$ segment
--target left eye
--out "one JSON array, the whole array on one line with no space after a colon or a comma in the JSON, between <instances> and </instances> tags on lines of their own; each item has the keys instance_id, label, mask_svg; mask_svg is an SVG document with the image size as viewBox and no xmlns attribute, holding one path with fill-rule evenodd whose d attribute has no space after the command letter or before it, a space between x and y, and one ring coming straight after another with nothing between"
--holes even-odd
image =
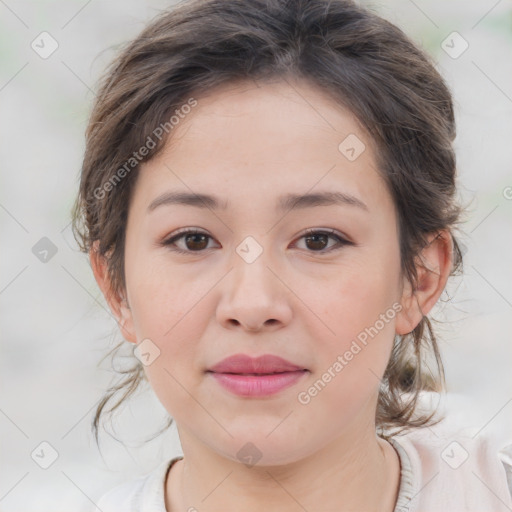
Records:
<instances>
[{"instance_id":1,"label":"left eye","mask_svg":"<svg viewBox=\"0 0 512 512\"><path fill-rule=\"evenodd\" d=\"M301 236L306 240L306 243L311 242L314 248L319 249L312 252L329 252L340 248L345 245L351 245L352 243L348 241L344 238L339 235L333 230L324 231L318 230L308 230L305 235ZM325 251L325 241L329 239L336 240L337 244L336 244Z\"/></svg>"},{"instance_id":2,"label":"left eye","mask_svg":"<svg viewBox=\"0 0 512 512\"><path fill-rule=\"evenodd\" d=\"M179 233L162 242L162 245L166 246L175 252L188 254L194 252L202 252L208 248L208 239L213 239L210 235L196 230L186 230ZM333 250L339 249L343 246L353 244L338 234L333 230L309 230L298 239L306 240L306 245L314 249L308 252L323 253L327 253ZM337 243L326 249L327 239L335 240ZM179 248L176 242L184 240L185 249Z\"/></svg>"}]
</instances>

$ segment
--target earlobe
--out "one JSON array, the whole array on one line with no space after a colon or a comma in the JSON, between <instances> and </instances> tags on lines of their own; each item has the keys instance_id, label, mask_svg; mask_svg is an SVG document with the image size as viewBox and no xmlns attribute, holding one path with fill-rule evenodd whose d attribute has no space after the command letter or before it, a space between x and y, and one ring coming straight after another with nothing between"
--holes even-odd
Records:
<instances>
[{"instance_id":1,"label":"earlobe","mask_svg":"<svg viewBox=\"0 0 512 512\"><path fill-rule=\"evenodd\" d=\"M408 281L404 287L401 301L402 309L397 316L395 327L397 334L404 335L412 332L424 316L428 314L436 303L444 289L452 269L453 259L453 241L449 231L445 230L432 234L428 238L428 244L421 252L417 259L416 267L417 271L417 285L414 290Z\"/></svg>"},{"instance_id":2,"label":"earlobe","mask_svg":"<svg viewBox=\"0 0 512 512\"><path fill-rule=\"evenodd\" d=\"M104 296L112 313L116 320L123 336L126 340L133 343L137 343L133 327L133 322L132 313L128 303L126 297L120 295L113 290L108 271L107 260L104 256L100 254L98 248L99 242L97 239L93 244L89 252L89 257L94 277Z\"/></svg>"}]
</instances>

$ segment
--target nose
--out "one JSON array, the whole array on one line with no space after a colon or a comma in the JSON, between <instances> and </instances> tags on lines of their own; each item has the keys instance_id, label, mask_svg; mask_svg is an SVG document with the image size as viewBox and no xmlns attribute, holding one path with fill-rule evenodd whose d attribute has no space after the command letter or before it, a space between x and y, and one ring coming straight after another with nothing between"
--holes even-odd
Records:
<instances>
[{"instance_id":1,"label":"nose","mask_svg":"<svg viewBox=\"0 0 512 512\"><path fill-rule=\"evenodd\" d=\"M276 271L269 267L263 254L252 263L248 263L241 258L235 259L234 268L223 282L222 295L217 310L217 318L220 324L229 329L241 329L251 332L257 332L263 330L277 330L288 324L292 317L292 310L289 301L290 292L283 280Z\"/></svg>"}]
</instances>

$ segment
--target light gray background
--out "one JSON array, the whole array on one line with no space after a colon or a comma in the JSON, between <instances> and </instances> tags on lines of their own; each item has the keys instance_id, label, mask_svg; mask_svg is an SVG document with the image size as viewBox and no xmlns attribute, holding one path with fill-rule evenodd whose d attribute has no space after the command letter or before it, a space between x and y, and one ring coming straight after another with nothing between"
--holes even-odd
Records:
<instances>
[{"instance_id":1,"label":"light gray background","mask_svg":"<svg viewBox=\"0 0 512 512\"><path fill-rule=\"evenodd\" d=\"M144 440L162 428L167 413L150 390L139 394L117 417L112 435L102 433L102 455L92 439L90 425L95 406L113 378L108 360L97 366L102 356L120 339L95 282L87 258L77 250L70 228L70 210L76 193L84 143L84 132L97 78L111 58L116 46L135 36L152 16L173 2L159 0L91 1L54 1L0 0L0 221L2 240L0 283L1 330L1 368L0 429L1 435L0 510L4 512L91 510L96 499L115 484L149 471L162 461L181 452L175 428L146 444ZM461 200L473 200L462 240L467 248L464 277L454 279L443 298L452 300L435 308L435 314L446 322L438 328L448 381L448 405L453 417L482 429L499 440L509 440L512 411L511 363L512 359L512 199L512 2L479 0L425 1L396 0L369 4L401 27L433 55L454 93L458 125L457 148ZM60 456L48 469L41 469L30 456L43 440L51 444ZM60 46L51 56L43 60L30 46L42 31L48 31ZM469 43L469 48L455 60L440 45L455 30ZM49 237L58 251L47 263L40 262L31 249L42 237Z\"/></svg>"}]
</instances>

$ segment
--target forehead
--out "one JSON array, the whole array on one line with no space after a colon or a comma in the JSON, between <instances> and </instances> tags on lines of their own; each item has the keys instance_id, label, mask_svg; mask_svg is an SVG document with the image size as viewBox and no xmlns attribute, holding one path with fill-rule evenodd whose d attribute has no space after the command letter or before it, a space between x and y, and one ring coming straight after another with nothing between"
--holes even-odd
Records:
<instances>
[{"instance_id":1,"label":"forehead","mask_svg":"<svg viewBox=\"0 0 512 512\"><path fill-rule=\"evenodd\" d=\"M320 189L339 190L360 198L372 209L377 209L390 201L376 167L373 144L353 114L321 90L305 82L289 82L259 83L248 81L225 86L196 97L197 105L174 126L163 152L142 166L139 186L146 205L167 185L169 189L190 192L219 192L220 196L236 195L247 200L268 198L288 192L302 194ZM355 147L357 159L348 158L346 153L347 145Z\"/></svg>"},{"instance_id":2,"label":"forehead","mask_svg":"<svg viewBox=\"0 0 512 512\"><path fill-rule=\"evenodd\" d=\"M357 119L349 110L321 89L306 81L290 80L280 80L272 82L240 81L218 87L197 98L197 106L183 118L172 132L167 146L169 150L184 139L204 137L204 144L223 138L226 129L246 144L241 145L230 144L231 152L238 151L248 152L253 149L252 156L263 156L260 144L264 144L267 148L286 145L294 148L297 155L302 148L310 150L310 145L304 145L305 138L312 137L317 145L321 137L325 142L323 149L333 149L333 141L336 156L338 156L338 139L351 133L355 133L367 143L373 144ZM227 150L227 144L223 144L222 149ZM218 132L214 128L221 128L223 132ZM253 141L251 146L249 138Z\"/></svg>"}]
</instances>

